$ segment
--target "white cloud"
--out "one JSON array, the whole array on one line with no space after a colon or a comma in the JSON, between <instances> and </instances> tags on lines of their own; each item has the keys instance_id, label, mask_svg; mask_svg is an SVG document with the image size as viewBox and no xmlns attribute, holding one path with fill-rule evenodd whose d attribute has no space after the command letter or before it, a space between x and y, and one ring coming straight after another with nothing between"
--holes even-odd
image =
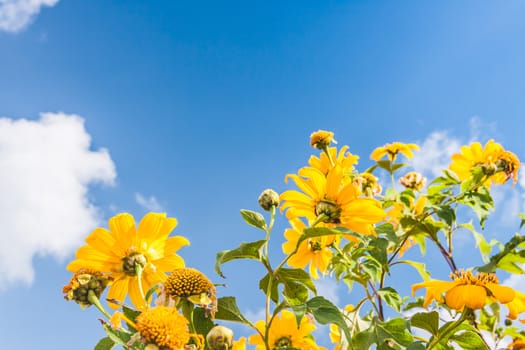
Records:
<instances>
[{"instance_id":1,"label":"white cloud","mask_svg":"<svg viewBox=\"0 0 525 350\"><path fill-rule=\"evenodd\" d=\"M435 177L441 175L442 169L446 169L450 163L452 154L458 152L461 145L459 140L449 136L446 131L435 131L428 136L424 141L419 142L420 150L415 152L412 161L412 165L416 171L426 175Z\"/></svg>"},{"instance_id":2,"label":"white cloud","mask_svg":"<svg viewBox=\"0 0 525 350\"><path fill-rule=\"evenodd\" d=\"M59 0L0 0L0 29L9 32L17 32L26 28L32 20L40 11L43 6L53 6L57 4Z\"/></svg>"},{"instance_id":3,"label":"white cloud","mask_svg":"<svg viewBox=\"0 0 525 350\"><path fill-rule=\"evenodd\" d=\"M97 209L88 199L89 185L96 182L111 184L116 176L115 167L107 150L103 149L94 151L90 150L91 139L84 127L84 121L80 116L57 113L43 113L37 121L18 119L0 118L0 167L2 174L0 181L0 232L0 285L5 287L14 282L32 283L34 275L32 259L35 255L63 258L72 252L81 242L84 237L99 223Z\"/></svg>"},{"instance_id":4,"label":"white cloud","mask_svg":"<svg viewBox=\"0 0 525 350\"><path fill-rule=\"evenodd\" d=\"M315 283L318 295L322 296L334 303L335 305L339 305L340 299L338 293L339 285L335 279L327 277L328 278L323 278L315 281Z\"/></svg>"},{"instance_id":5,"label":"white cloud","mask_svg":"<svg viewBox=\"0 0 525 350\"><path fill-rule=\"evenodd\" d=\"M144 208L149 211L156 212L162 212L164 211L162 206L158 201L155 196L151 196L147 198L143 196L143 195L139 193L135 193L135 199L137 203L138 204Z\"/></svg>"}]
</instances>

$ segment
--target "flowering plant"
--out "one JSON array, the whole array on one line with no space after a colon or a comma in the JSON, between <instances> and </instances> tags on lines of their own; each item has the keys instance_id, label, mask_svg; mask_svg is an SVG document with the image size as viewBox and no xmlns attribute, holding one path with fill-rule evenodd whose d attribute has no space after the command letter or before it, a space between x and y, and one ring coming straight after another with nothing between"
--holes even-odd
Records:
<instances>
[{"instance_id":1,"label":"flowering plant","mask_svg":"<svg viewBox=\"0 0 525 350\"><path fill-rule=\"evenodd\" d=\"M245 349L248 342L257 350L323 349L311 335L317 324L329 324L334 349L489 349L491 344L501 345L505 339L511 339L508 349L521 349L525 341L525 333L517 326L525 321L525 293L499 283L498 274L524 274L525 236L517 233L506 242L488 241L480 231L495 207L491 192L493 186L517 181L520 162L514 154L492 140L483 145L476 142L461 148L442 175L429 181L400 161L402 157L410 159L419 146L397 142L374 149L370 157L376 164L360 173L356 168L359 157L350 153L347 146L337 148L331 132L320 130L311 135L311 145L321 153L311 156L306 166L285 177L297 187L278 194L272 190L264 190L258 202L267 215L251 210L240 210L243 221L265 233L263 239L241 243L237 248L217 252L215 271L222 277L222 264L245 259L259 262L267 273L260 278L259 287L265 298L265 318L253 323L244 316L233 296L218 296L216 285L197 269L187 267L177 251L190 242L183 236L170 236L178 221L158 213L148 213L137 226L131 214L119 214L109 220L109 228L96 228L86 239L86 245L78 249L75 260L66 267L74 273L72 279L63 289L66 299L75 301L82 307L95 305L105 317L101 324L108 335L97 343L95 350L111 349L119 345L126 349L170 350L193 349ZM347 285L352 293L362 296L355 305L337 305L317 292L316 282L321 273ZM484 262L481 266L457 266L453 237L460 231L471 231ZM284 214L290 225L284 232L283 259L276 265L270 252L269 240L279 212ZM425 265L425 252L428 245L436 247L443 259L445 268L450 270L450 280L432 279ZM396 274L402 265L414 268L422 279L411 286L411 295L404 295L401 285L396 284ZM235 339L226 322L239 322L251 329L252 336ZM402 257L415 246L420 246L421 258L413 261ZM377 176L390 177L391 184L385 191ZM106 287L109 313L100 301ZM470 211L477 216L477 224L467 221ZM500 305L509 311L501 320ZM415 295L425 289L424 299Z\"/></svg>"}]
</instances>

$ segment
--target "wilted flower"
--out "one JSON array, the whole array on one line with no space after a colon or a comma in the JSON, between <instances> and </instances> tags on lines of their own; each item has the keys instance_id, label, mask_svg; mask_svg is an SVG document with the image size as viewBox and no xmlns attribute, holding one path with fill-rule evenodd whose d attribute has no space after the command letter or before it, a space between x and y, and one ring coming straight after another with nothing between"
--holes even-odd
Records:
<instances>
[{"instance_id":1,"label":"wilted flower","mask_svg":"<svg viewBox=\"0 0 525 350\"><path fill-rule=\"evenodd\" d=\"M420 173L413 171L414 172L409 172L399 179L399 182L405 187L416 191L420 191L422 190L426 183L426 178L423 177Z\"/></svg>"},{"instance_id":2,"label":"wilted flower","mask_svg":"<svg viewBox=\"0 0 525 350\"><path fill-rule=\"evenodd\" d=\"M80 270L75 273L68 284L63 287L64 298L67 300L73 300L83 308L84 308L93 304L92 299L94 296L98 299L110 281L112 279L98 271L86 268Z\"/></svg>"}]
</instances>

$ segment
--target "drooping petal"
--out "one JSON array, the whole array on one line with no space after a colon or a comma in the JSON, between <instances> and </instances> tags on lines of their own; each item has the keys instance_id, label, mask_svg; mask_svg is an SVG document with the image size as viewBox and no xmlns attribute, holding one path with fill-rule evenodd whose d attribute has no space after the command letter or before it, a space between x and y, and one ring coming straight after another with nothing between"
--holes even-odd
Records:
<instances>
[{"instance_id":1,"label":"drooping petal","mask_svg":"<svg viewBox=\"0 0 525 350\"><path fill-rule=\"evenodd\" d=\"M422 288L426 288L427 292L426 293L424 303L424 307L427 307L434 299L438 302L442 302L443 300L442 294L446 292L452 288L455 287L457 283L452 281L430 280L423 282L419 283L412 286L412 295L414 296L416 291Z\"/></svg>"},{"instance_id":2,"label":"drooping petal","mask_svg":"<svg viewBox=\"0 0 525 350\"><path fill-rule=\"evenodd\" d=\"M451 289L446 293L445 300L446 304L450 307L456 310L462 310L464 306L465 306L471 309L481 309L485 304L487 299L487 295L485 287L477 285L465 284L461 284L463 285L458 285Z\"/></svg>"},{"instance_id":3,"label":"drooping petal","mask_svg":"<svg viewBox=\"0 0 525 350\"><path fill-rule=\"evenodd\" d=\"M487 283L486 287L491 293L494 298L501 303L505 304L511 302L515 297L516 292L512 288L493 283Z\"/></svg>"}]
</instances>

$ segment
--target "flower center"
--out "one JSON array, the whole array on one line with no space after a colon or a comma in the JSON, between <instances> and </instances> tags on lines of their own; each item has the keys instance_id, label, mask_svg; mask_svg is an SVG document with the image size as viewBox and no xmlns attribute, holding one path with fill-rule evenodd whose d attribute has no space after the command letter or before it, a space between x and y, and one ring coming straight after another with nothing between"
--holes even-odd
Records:
<instances>
[{"instance_id":1,"label":"flower center","mask_svg":"<svg viewBox=\"0 0 525 350\"><path fill-rule=\"evenodd\" d=\"M492 273L477 273L475 277L470 270L466 271L461 270L455 272L451 274L451 278L455 281L460 281L466 284L484 286L489 283L498 284L500 283L496 275Z\"/></svg>"},{"instance_id":2,"label":"flower center","mask_svg":"<svg viewBox=\"0 0 525 350\"><path fill-rule=\"evenodd\" d=\"M141 253L133 252L128 255L122 259L123 263L123 270L126 275L131 276L136 276L136 270L137 266L139 266L143 267L147 264L147 260L145 256Z\"/></svg>"},{"instance_id":3,"label":"flower center","mask_svg":"<svg viewBox=\"0 0 525 350\"><path fill-rule=\"evenodd\" d=\"M308 243L309 248L312 252L316 252L322 250L322 244L318 240L310 239L309 238Z\"/></svg>"},{"instance_id":4,"label":"flower center","mask_svg":"<svg viewBox=\"0 0 525 350\"><path fill-rule=\"evenodd\" d=\"M326 217L322 222L328 223L332 223L337 224L341 222L340 217L342 209L333 201L329 199L325 198L317 203L314 210L317 216L323 215Z\"/></svg>"},{"instance_id":5,"label":"flower center","mask_svg":"<svg viewBox=\"0 0 525 350\"><path fill-rule=\"evenodd\" d=\"M293 349L292 344L291 336L284 336L275 341L274 346L272 349L272 350L276 350Z\"/></svg>"}]
</instances>

